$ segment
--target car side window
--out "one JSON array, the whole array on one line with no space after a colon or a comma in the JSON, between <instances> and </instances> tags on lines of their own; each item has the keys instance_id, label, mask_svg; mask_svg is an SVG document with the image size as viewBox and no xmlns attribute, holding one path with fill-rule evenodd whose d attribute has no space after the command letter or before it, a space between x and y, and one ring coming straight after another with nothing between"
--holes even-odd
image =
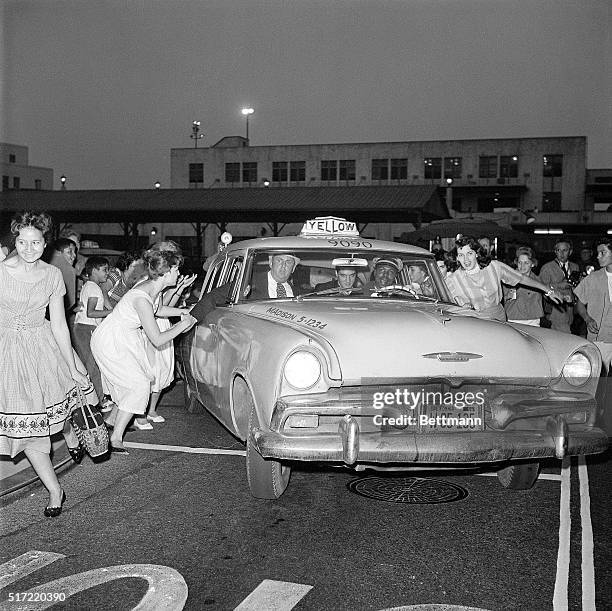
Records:
<instances>
[{"instance_id":1,"label":"car side window","mask_svg":"<svg viewBox=\"0 0 612 611\"><path fill-rule=\"evenodd\" d=\"M244 259L242 255L229 259L225 271L223 284L229 283L231 286L229 293L232 302L236 302L237 298L236 293L238 289Z\"/></svg>"},{"instance_id":2,"label":"car side window","mask_svg":"<svg viewBox=\"0 0 612 611\"><path fill-rule=\"evenodd\" d=\"M225 261L225 259L221 259L215 262L209 274L207 283L204 292L208 293L214 288L219 287L221 275Z\"/></svg>"}]
</instances>

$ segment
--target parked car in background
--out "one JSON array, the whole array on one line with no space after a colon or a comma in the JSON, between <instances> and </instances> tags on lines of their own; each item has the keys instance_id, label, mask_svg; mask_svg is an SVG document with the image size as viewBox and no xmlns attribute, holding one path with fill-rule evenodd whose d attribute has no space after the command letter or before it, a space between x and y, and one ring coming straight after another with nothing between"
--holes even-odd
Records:
<instances>
[{"instance_id":1,"label":"parked car in background","mask_svg":"<svg viewBox=\"0 0 612 611\"><path fill-rule=\"evenodd\" d=\"M199 402L246 445L247 478L253 496L278 499L288 485L293 462L320 461L357 469L468 468L486 465L498 470L499 481L505 488L530 488L536 480L541 459L604 452L608 436L595 425L598 410L595 395L601 359L595 346L583 338L538 328L479 319L476 313L453 304L432 253L414 246L361 238L354 223L331 217L308 220L299 236L255 239L229 245L211 261L203 292L224 286L229 298L180 341L178 352L189 403ZM273 254L292 254L300 259L293 273L294 297L269 298L266 290L270 260ZM380 258L398 262L394 281L378 290L372 286L372 270ZM333 286L338 268L353 268L358 276L349 294L333 288L317 290L316 285Z\"/></svg>"}]
</instances>

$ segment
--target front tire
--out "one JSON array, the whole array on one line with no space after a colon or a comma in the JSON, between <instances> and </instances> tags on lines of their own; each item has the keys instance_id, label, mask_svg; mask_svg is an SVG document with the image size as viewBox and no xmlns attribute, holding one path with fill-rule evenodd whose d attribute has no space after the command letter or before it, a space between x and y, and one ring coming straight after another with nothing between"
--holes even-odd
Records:
<instances>
[{"instance_id":1,"label":"front tire","mask_svg":"<svg viewBox=\"0 0 612 611\"><path fill-rule=\"evenodd\" d=\"M518 490L526 490L532 488L538 477L540 463L530 463L514 464L497 471L498 480L504 488Z\"/></svg>"},{"instance_id":2,"label":"front tire","mask_svg":"<svg viewBox=\"0 0 612 611\"><path fill-rule=\"evenodd\" d=\"M251 439L252 430L259 426L257 415L252 397L248 392L251 405L249 421L249 428L246 446L246 460L247 478L250 490L254 497L262 499L277 499L283 494L287 487L291 473L291 468L288 464L272 459L264 459L253 446Z\"/></svg>"}]
</instances>

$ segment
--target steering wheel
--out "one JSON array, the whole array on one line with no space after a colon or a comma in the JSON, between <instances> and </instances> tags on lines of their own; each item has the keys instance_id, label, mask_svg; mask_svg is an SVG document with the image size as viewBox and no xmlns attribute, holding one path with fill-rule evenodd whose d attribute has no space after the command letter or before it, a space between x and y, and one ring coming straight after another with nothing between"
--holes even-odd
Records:
<instances>
[{"instance_id":1,"label":"steering wheel","mask_svg":"<svg viewBox=\"0 0 612 611\"><path fill-rule=\"evenodd\" d=\"M382 287L373 292L371 296L379 296L379 294L384 292L391 293L395 291L398 291L410 294L412 296L419 301L420 297L419 295L412 287L405 285L387 285L389 286Z\"/></svg>"}]
</instances>

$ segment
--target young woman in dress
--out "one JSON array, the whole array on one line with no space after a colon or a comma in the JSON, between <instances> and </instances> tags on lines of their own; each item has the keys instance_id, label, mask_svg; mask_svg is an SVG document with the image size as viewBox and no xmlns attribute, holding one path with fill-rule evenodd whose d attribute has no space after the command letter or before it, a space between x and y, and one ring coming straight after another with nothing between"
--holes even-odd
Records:
<instances>
[{"instance_id":1,"label":"young woman in dress","mask_svg":"<svg viewBox=\"0 0 612 611\"><path fill-rule=\"evenodd\" d=\"M183 260L181 256L173 252L163 251L147 251L144 256L148 279L134 287L123 296L111 314L104 319L94 332L91 339L92 352L110 389L112 398L118 408L110 441L112 452L128 454L122 440L126 428L133 416L144 414L148 404L152 384L155 379L153 350L165 344L192 327L196 321L187 310L162 306L157 309L160 316L182 316L181 321L162 332L156 323L154 305L160 293L168 287L176 285L179 273L179 266ZM146 337L142 335L141 328Z\"/></svg>"},{"instance_id":2,"label":"young woman in dress","mask_svg":"<svg viewBox=\"0 0 612 611\"><path fill-rule=\"evenodd\" d=\"M479 317L503 322L507 320L504 308L501 304L503 295L502 288L502 283L514 286L520 284L540 291L557 304L562 302L562 297L553 289L548 287L538 280L527 276L523 276L520 272L497 260L492 260L484 267L486 259L479 244L474 238L466 236L458 236L456 243L456 257L460 267L446 279L447 285L457 304L464 306L471 306L476 312Z\"/></svg>"},{"instance_id":3,"label":"young woman in dress","mask_svg":"<svg viewBox=\"0 0 612 611\"><path fill-rule=\"evenodd\" d=\"M77 370L65 316L64 305L65 286L60 270L42 261L41 257L51 231L51 218L43 213L24 212L16 216L11 223L11 232L15 237L16 255L5 259L0 265L0 383L0 453L13 457L23 451L49 493L49 503L43 512L46 517L57 517L61 512L65 494L60 486L50 458L51 443L50 436L63 430L66 419L78 400L77 387L86 388L90 384L84 374ZM78 440L69 427L65 434L67 442L78 448ZM48 306L49 320L44 317Z\"/></svg>"}]
</instances>

